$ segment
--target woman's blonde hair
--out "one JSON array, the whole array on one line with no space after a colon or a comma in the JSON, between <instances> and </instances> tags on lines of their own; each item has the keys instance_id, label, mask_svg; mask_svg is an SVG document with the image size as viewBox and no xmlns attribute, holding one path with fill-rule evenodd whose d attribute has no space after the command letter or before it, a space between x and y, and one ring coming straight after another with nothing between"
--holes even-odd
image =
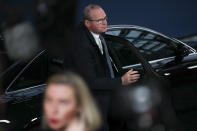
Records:
<instances>
[{"instance_id":1,"label":"woman's blonde hair","mask_svg":"<svg viewBox=\"0 0 197 131\"><path fill-rule=\"evenodd\" d=\"M93 131L97 130L100 126L101 122L100 114L96 106L92 96L85 83L83 79L74 73L70 72L62 72L64 73L59 73L54 75L48 79L47 85L52 84L60 84L67 85L71 86L74 90L75 95L77 103L80 109L79 119L83 121L87 130L88 131ZM43 116L43 126L47 127L46 123L45 116Z\"/></svg>"}]
</instances>

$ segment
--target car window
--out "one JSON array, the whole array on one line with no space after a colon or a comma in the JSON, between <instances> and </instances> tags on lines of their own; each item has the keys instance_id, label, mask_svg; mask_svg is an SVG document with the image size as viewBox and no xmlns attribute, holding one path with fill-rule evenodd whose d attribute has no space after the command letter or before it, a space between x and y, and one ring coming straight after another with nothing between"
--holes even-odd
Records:
<instances>
[{"instance_id":1,"label":"car window","mask_svg":"<svg viewBox=\"0 0 197 131\"><path fill-rule=\"evenodd\" d=\"M27 88L38 85L43 84L45 82L47 75L47 62L46 55L44 52L43 54L39 56L27 65L20 75L17 78L11 86L9 87L8 92L13 91L14 91Z\"/></svg>"},{"instance_id":2,"label":"car window","mask_svg":"<svg viewBox=\"0 0 197 131\"><path fill-rule=\"evenodd\" d=\"M139 62L139 61L133 53L130 48L122 43L118 42L119 41L108 40L107 43L108 44L112 47L120 62L122 67L131 65L136 64L140 63Z\"/></svg>"},{"instance_id":3,"label":"car window","mask_svg":"<svg viewBox=\"0 0 197 131\"><path fill-rule=\"evenodd\" d=\"M122 38L126 39L132 43L147 60L150 61L165 58L175 56L175 50L177 45L172 41L157 34L143 30L129 29L113 29L115 30L110 30L107 32L105 33L108 34L118 36Z\"/></svg>"},{"instance_id":4,"label":"car window","mask_svg":"<svg viewBox=\"0 0 197 131\"><path fill-rule=\"evenodd\" d=\"M131 69L138 70L141 74L141 76L144 72L144 70L143 68L140 60L136 54L133 51L130 45L129 46L129 42L122 41L119 39L112 39L106 38L106 42L108 46L109 51L113 61L118 69L118 70L121 76L122 75L126 72Z\"/></svg>"}]
</instances>

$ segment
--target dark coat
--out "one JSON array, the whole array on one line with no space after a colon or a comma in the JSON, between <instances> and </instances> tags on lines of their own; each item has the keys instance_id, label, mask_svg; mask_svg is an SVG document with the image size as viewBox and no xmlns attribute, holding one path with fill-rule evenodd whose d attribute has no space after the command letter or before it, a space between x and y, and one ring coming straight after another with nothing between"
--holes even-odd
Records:
<instances>
[{"instance_id":1,"label":"dark coat","mask_svg":"<svg viewBox=\"0 0 197 131\"><path fill-rule=\"evenodd\" d=\"M65 59L65 67L67 67L67 69L71 70L77 73L82 76L82 78L86 81L96 100L100 109L104 115L104 119L107 118L107 114L109 105L110 97L110 93L115 89L121 87L121 78L119 77L112 79L110 76L110 72L106 59L105 54L102 55L97 44L96 43L94 38L89 30L81 23L77 28L77 34L76 41L71 48L69 53L68 58Z\"/></svg>"},{"instance_id":2,"label":"dark coat","mask_svg":"<svg viewBox=\"0 0 197 131\"><path fill-rule=\"evenodd\" d=\"M71 48L69 53L68 58L65 59L65 65L67 68L72 70L82 76L88 84L91 90L98 91L109 91L121 86L121 79L120 77L114 78L115 79L110 78L110 73L109 68L107 64L107 62L105 58L105 53L103 56L101 53L94 39L94 38L90 32L84 25L85 24L80 24L77 29L77 34L76 41Z\"/></svg>"}]
</instances>

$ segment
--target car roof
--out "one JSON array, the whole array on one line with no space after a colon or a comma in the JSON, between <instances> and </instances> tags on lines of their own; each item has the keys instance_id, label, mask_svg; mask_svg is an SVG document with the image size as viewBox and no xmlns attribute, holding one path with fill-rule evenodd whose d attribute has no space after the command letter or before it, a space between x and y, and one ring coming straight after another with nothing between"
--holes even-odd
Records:
<instances>
[{"instance_id":1,"label":"car roof","mask_svg":"<svg viewBox=\"0 0 197 131\"><path fill-rule=\"evenodd\" d=\"M115 28L132 28L144 30L154 33L164 36L169 38L169 37L161 33L151 29L145 27L134 25L108 25L107 29L108 27L108 29Z\"/></svg>"},{"instance_id":2,"label":"car roof","mask_svg":"<svg viewBox=\"0 0 197 131\"><path fill-rule=\"evenodd\" d=\"M145 27L134 25L129 25L121 24L119 25L109 25L108 24L107 29L114 29L125 28L130 29L128 28L132 29L133 28L134 29L145 30L149 32L151 32L158 35L163 36L163 37L171 40L175 42L179 42L188 47L195 53L196 53L196 51L193 47L189 46L185 43L175 38L171 37L169 37L161 33L151 29Z\"/></svg>"}]
</instances>

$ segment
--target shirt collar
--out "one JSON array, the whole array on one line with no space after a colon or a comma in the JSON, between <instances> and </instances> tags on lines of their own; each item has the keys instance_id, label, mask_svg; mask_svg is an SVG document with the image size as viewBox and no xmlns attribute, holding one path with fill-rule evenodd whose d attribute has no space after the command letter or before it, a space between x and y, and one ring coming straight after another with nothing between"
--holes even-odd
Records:
<instances>
[{"instance_id":1,"label":"shirt collar","mask_svg":"<svg viewBox=\"0 0 197 131\"><path fill-rule=\"evenodd\" d=\"M98 39L99 38L99 34L94 33L90 31L94 38Z\"/></svg>"}]
</instances>

